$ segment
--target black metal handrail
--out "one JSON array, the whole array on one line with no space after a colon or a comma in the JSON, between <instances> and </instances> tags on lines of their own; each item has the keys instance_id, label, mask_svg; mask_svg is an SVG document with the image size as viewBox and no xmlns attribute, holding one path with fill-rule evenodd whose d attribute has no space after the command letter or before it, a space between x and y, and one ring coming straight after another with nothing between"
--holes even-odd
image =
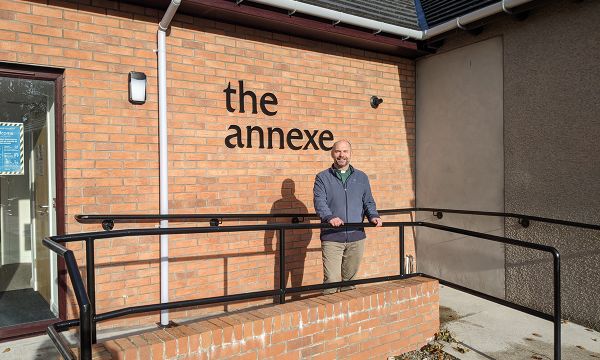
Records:
<instances>
[{"instance_id":1,"label":"black metal handrail","mask_svg":"<svg viewBox=\"0 0 600 360\"><path fill-rule=\"evenodd\" d=\"M399 227L400 274L396 275L325 284L317 284L287 288L286 277L280 276L279 289L198 299L130 307L124 308L101 314L95 314L95 287L94 240L130 236L140 236L170 234L212 233L275 230L279 233L280 274L285 274L285 230L302 229L313 229L330 228L329 224L316 223L312 224L274 224L227 226L135 229L97 232L55 236L44 239L44 245L56 252L65 259L80 311L80 319L60 322L49 327L48 334L63 356L68 359L74 358L73 353L65 347L65 341L58 333L74 326L80 326L80 354L82 359L91 359L91 346L96 340L96 326L97 322L138 313L210 304L262 298L275 295L279 297L280 302L284 304L286 294L291 293L407 278L417 276L434 277L421 273L406 274L404 263L405 256L404 239L404 226L419 226L471 236L491 241L529 248L550 253L553 257L554 266L553 271L554 315L548 314L469 289L439 278L443 284L468 290L473 294L547 320L554 321L554 359L560 359L560 313L560 258L558 250L549 246L425 222L385 222L383 227ZM86 255L87 293L72 251L59 244L74 241L86 241ZM343 226L350 228L375 226L367 223L351 223Z\"/></svg>"},{"instance_id":2,"label":"black metal handrail","mask_svg":"<svg viewBox=\"0 0 600 360\"><path fill-rule=\"evenodd\" d=\"M270 214L198 214L138 215L134 214L112 215L107 214L103 215L76 215L75 218L79 223L90 224L100 223L105 230L112 230L115 223L132 223L155 222L162 220L166 220L176 222L199 222L209 220L212 226L216 226L222 223L224 219L243 221L262 220L272 218L291 218L293 223L301 222L305 219L319 219L318 215L313 213L299 214L288 213ZM530 221L534 221L595 230L600 230L600 225L569 221L558 219L513 213L438 208L422 207L414 207L410 208L389 209L377 211L382 215L392 215L416 212L432 212L438 219L442 218L444 213L451 213L467 215L473 215L512 218L518 219L519 224L526 228L530 225Z\"/></svg>"},{"instance_id":3,"label":"black metal handrail","mask_svg":"<svg viewBox=\"0 0 600 360\"><path fill-rule=\"evenodd\" d=\"M137 215L133 214L113 215L76 215L75 218L79 223L90 224L102 224L103 229L108 231L113 229L115 223L149 223L156 222L160 220L166 220L174 222L200 222L208 220L211 226L219 226L225 219L229 220L246 221L258 221L266 219L285 218L291 218L293 224L303 222L305 218L314 219L319 217L315 214L296 214L292 213L270 214L245 214L177 214L155 215Z\"/></svg>"},{"instance_id":4,"label":"black metal handrail","mask_svg":"<svg viewBox=\"0 0 600 360\"><path fill-rule=\"evenodd\" d=\"M444 213L451 213L467 215L473 215L497 217L513 218L518 219L518 222L524 227L528 227L531 221L556 224L566 226L583 228L595 230L600 230L600 225L578 222L529 215L514 213L495 212L485 211L479 211L456 209L435 208L421 207L417 207L415 208L411 208L411 211L415 211L432 212L438 219L442 218ZM378 211L382 214L395 213L399 211L401 212L405 212L409 209L391 209L389 210L384 210Z\"/></svg>"},{"instance_id":5,"label":"black metal handrail","mask_svg":"<svg viewBox=\"0 0 600 360\"><path fill-rule=\"evenodd\" d=\"M68 250L58 242L53 241L46 237L42 242L47 247L65 260L66 267L73 287L80 313L80 318L76 325L80 325L80 333L79 331L80 341L81 359L91 359L92 329L93 318L92 305L89 295L84 286L78 266L72 250ZM69 320L63 322L51 325L47 331L49 336L61 354L66 359L76 359L63 338L59 336L58 332L62 331L71 326L76 326L74 321Z\"/></svg>"}]
</instances>

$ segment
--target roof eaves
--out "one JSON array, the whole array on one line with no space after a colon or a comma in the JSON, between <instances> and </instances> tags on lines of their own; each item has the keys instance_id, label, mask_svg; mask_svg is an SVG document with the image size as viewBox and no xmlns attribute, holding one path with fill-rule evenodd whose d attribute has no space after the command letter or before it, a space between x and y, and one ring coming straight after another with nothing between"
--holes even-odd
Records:
<instances>
[{"instance_id":1,"label":"roof eaves","mask_svg":"<svg viewBox=\"0 0 600 360\"><path fill-rule=\"evenodd\" d=\"M345 23L336 24L330 19L323 17L307 15L299 11L291 16L287 14L290 10L282 6L277 7L255 1L246 0L238 4L232 0L183 0L177 13L197 17L207 18L228 23L235 24L312 39L339 44L372 51L379 52L410 58L415 58L428 53L419 49L418 44L413 41L408 41L408 36L395 35L380 29L375 31L371 28L363 27ZM163 10L168 7L169 1L161 0L123 0L125 2L151 8ZM420 30L406 29L420 35ZM276 2L279 6L287 2L282 0ZM323 8L323 12L332 11Z\"/></svg>"}]
</instances>

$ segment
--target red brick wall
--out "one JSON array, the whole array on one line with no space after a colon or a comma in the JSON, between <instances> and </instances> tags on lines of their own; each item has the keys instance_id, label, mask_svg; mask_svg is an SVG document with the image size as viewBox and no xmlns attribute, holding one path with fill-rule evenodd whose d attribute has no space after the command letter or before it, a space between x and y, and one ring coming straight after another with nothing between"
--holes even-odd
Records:
<instances>
[{"instance_id":1,"label":"red brick wall","mask_svg":"<svg viewBox=\"0 0 600 360\"><path fill-rule=\"evenodd\" d=\"M413 279L366 286L356 290L299 301L267 308L251 310L195 322L190 322L173 328L161 329L108 341L94 347L95 359L223 359L383 359L420 348L439 330L439 298L437 281L418 277Z\"/></svg>"},{"instance_id":2,"label":"red brick wall","mask_svg":"<svg viewBox=\"0 0 600 360\"><path fill-rule=\"evenodd\" d=\"M293 128L333 132L335 139L349 139L353 145L353 164L369 174L378 209L409 207L414 204L414 61L187 16L177 15L167 39L170 213L228 213L313 212L312 185L315 174L331 164L328 152L317 150L227 148L224 143L229 125L279 127L285 132ZM73 215L105 213L157 213L159 206L157 71L155 53L157 24L162 14L157 11L111 1L92 2L93 6L68 2L48 5L24 1L0 0L0 61L65 68L64 107L65 180L67 232L98 230L98 226L76 224ZM177 300L273 288L275 255L267 250L276 249L274 234L260 232L217 236L170 236L170 299ZM159 298L158 237L97 241L97 312L128 306L157 302ZM322 281L319 233L298 231L288 237L293 283L310 284ZM360 277L398 273L398 230L382 229L370 232ZM269 91L278 98L277 115L227 112L224 90L229 82L238 90L238 80L259 96ZM140 70L148 75L148 100L143 106L128 103L127 72ZM368 106L371 95L381 96L385 101L377 110ZM82 251L78 251L79 264L84 265ZM407 230L407 238L412 244L412 234ZM294 197L288 188L294 184Z\"/></svg>"}]
</instances>

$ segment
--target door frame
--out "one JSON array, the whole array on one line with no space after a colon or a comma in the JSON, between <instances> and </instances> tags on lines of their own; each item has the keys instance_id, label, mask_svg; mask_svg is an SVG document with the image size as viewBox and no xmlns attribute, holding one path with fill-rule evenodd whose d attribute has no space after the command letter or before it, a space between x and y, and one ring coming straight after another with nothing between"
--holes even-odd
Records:
<instances>
[{"instance_id":1,"label":"door frame","mask_svg":"<svg viewBox=\"0 0 600 360\"><path fill-rule=\"evenodd\" d=\"M64 169L64 139L63 116L63 97L64 69L30 66L0 62L0 76L27 79L53 81L55 94L55 159L56 213L56 229L57 235L65 235L65 207L64 196L65 192ZM0 328L0 342L5 340L36 335L45 332L47 327L53 323L66 319L66 309L67 275L64 260L58 256L57 266L58 284L58 296L59 320L46 320L8 327Z\"/></svg>"}]
</instances>

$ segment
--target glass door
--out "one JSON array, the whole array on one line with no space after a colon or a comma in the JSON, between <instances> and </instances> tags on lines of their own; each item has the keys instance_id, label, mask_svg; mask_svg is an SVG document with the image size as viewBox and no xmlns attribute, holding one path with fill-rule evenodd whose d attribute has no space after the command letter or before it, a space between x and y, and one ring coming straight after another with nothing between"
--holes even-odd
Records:
<instances>
[{"instance_id":1,"label":"glass door","mask_svg":"<svg viewBox=\"0 0 600 360\"><path fill-rule=\"evenodd\" d=\"M0 329L58 318L58 292L57 259L42 244L42 238L56 233L56 222L55 199L56 195L55 166L55 85L54 81L0 76L0 310Z\"/></svg>"}]
</instances>

